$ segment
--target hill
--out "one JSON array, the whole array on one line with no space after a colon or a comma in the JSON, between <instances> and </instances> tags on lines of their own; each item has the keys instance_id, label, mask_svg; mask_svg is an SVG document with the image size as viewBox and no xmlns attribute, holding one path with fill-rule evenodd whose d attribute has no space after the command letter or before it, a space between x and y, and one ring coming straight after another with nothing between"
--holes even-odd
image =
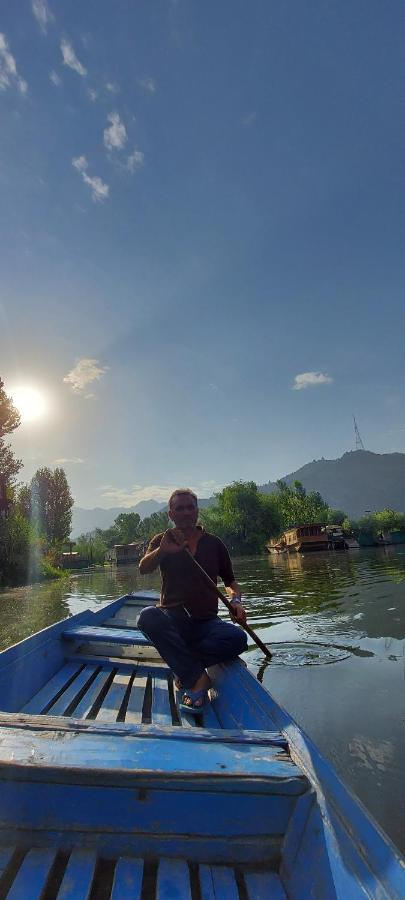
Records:
<instances>
[{"instance_id":1,"label":"hill","mask_svg":"<svg viewBox=\"0 0 405 900\"><path fill-rule=\"evenodd\" d=\"M126 514L133 512L138 513L142 519L147 517L154 513L166 508L167 504L152 499L141 501L132 507L96 508L88 509L75 506L73 508L71 537L75 540L79 535L88 533L93 531L97 528L106 529L110 527L118 515L122 513ZM200 499L199 502L200 507L207 505L211 501Z\"/></svg>"},{"instance_id":2,"label":"hill","mask_svg":"<svg viewBox=\"0 0 405 900\"><path fill-rule=\"evenodd\" d=\"M342 457L334 460L320 459L307 464L282 479L291 485L295 480L300 480L307 491L319 491L331 507L344 510L351 518L359 518L368 510L372 511L388 507L400 511L405 511L405 454L401 453L378 454L368 451L358 450L345 453ZM273 481L261 486L261 490L266 493L271 493L278 488Z\"/></svg>"}]
</instances>

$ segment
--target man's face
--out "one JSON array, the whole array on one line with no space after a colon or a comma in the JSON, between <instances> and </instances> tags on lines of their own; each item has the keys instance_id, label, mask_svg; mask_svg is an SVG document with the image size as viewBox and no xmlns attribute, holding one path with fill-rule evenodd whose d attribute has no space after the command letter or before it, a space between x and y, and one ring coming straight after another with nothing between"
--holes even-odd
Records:
<instances>
[{"instance_id":1,"label":"man's face","mask_svg":"<svg viewBox=\"0 0 405 900\"><path fill-rule=\"evenodd\" d=\"M169 518L174 522L175 526L181 529L185 529L193 527L196 525L198 516L198 507L194 498L188 494L176 494L173 499L169 513Z\"/></svg>"}]
</instances>

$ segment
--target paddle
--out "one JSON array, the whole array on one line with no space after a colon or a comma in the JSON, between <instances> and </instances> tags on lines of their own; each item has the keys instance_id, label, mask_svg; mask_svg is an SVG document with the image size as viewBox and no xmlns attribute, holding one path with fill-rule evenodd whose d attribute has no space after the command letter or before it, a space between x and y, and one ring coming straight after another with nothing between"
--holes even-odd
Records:
<instances>
[{"instance_id":1,"label":"paddle","mask_svg":"<svg viewBox=\"0 0 405 900\"><path fill-rule=\"evenodd\" d=\"M225 605L234 618L234 611L230 602L207 573L200 565L187 547L186 546L185 551L199 570L206 580L215 591L217 595ZM255 643L261 650L268 659L272 659L272 654L268 648L260 639L247 623L241 626L249 635Z\"/></svg>"}]
</instances>

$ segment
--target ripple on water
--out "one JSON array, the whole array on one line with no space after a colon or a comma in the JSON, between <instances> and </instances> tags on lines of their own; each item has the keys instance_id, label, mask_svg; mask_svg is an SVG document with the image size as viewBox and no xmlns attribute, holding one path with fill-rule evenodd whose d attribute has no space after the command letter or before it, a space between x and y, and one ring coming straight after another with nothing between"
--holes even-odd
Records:
<instances>
[{"instance_id":1,"label":"ripple on water","mask_svg":"<svg viewBox=\"0 0 405 900\"><path fill-rule=\"evenodd\" d=\"M341 661L350 657L352 648L313 642L296 642L273 643L268 645L272 655L271 665L288 666L308 666L332 664Z\"/></svg>"}]
</instances>

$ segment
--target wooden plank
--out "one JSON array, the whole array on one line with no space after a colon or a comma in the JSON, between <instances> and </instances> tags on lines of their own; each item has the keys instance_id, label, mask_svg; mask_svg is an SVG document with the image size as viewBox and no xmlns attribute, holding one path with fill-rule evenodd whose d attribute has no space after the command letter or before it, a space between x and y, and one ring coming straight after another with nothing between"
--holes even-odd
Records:
<instances>
[{"instance_id":1,"label":"wooden plank","mask_svg":"<svg viewBox=\"0 0 405 900\"><path fill-rule=\"evenodd\" d=\"M244 879L249 900L287 900L287 896L284 889L280 878L276 872L251 872L249 873L244 873Z\"/></svg>"},{"instance_id":2,"label":"wooden plank","mask_svg":"<svg viewBox=\"0 0 405 900\"><path fill-rule=\"evenodd\" d=\"M97 670L97 666L93 665L86 665L70 685L63 693L59 699L50 707L48 711L50 715L65 715L69 707L78 696L84 687L86 686Z\"/></svg>"},{"instance_id":3,"label":"wooden plank","mask_svg":"<svg viewBox=\"0 0 405 900\"><path fill-rule=\"evenodd\" d=\"M157 878L156 900L173 900L173 898L181 898L181 900L192 900L188 864L182 860L175 860L163 859L159 864Z\"/></svg>"},{"instance_id":4,"label":"wooden plank","mask_svg":"<svg viewBox=\"0 0 405 900\"><path fill-rule=\"evenodd\" d=\"M140 859L135 859L122 857L118 859L115 871L113 885L110 900L140 900L141 895L143 872L143 861Z\"/></svg>"},{"instance_id":5,"label":"wooden plank","mask_svg":"<svg viewBox=\"0 0 405 900\"><path fill-rule=\"evenodd\" d=\"M41 849L37 848L29 851L22 864L7 895L7 900L39 900L42 896L49 873L55 858L56 853L55 849Z\"/></svg>"},{"instance_id":6,"label":"wooden plank","mask_svg":"<svg viewBox=\"0 0 405 900\"><path fill-rule=\"evenodd\" d=\"M88 900L91 890L95 868L97 860L97 854L88 851L80 850L74 850L71 855L57 896L57 900Z\"/></svg>"},{"instance_id":7,"label":"wooden plank","mask_svg":"<svg viewBox=\"0 0 405 900\"><path fill-rule=\"evenodd\" d=\"M224 866L215 866L201 865L199 868L199 876L201 895L201 900L233 900L239 900L239 893L233 868L229 868ZM266 900L270 900L269 896Z\"/></svg>"},{"instance_id":8,"label":"wooden plank","mask_svg":"<svg viewBox=\"0 0 405 900\"><path fill-rule=\"evenodd\" d=\"M131 676L127 673L118 672L114 676L112 683L103 701L100 709L96 717L96 721L107 723L112 722L116 722Z\"/></svg>"},{"instance_id":9,"label":"wooden plank","mask_svg":"<svg viewBox=\"0 0 405 900\"><path fill-rule=\"evenodd\" d=\"M168 689L168 679L153 675L152 680L152 723L160 725L172 725L172 717Z\"/></svg>"},{"instance_id":10,"label":"wooden plank","mask_svg":"<svg viewBox=\"0 0 405 900\"><path fill-rule=\"evenodd\" d=\"M139 675L136 673L131 689L130 695L125 718L125 724L138 724L142 722L142 712L147 681L147 675Z\"/></svg>"},{"instance_id":11,"label":"wooden plank","mask_svg":"<svg viewBox=\"0 0 405 900\"><path fill-rule=\"evenodd\" d=\"M150 645L150 641L138 629L130 629L110 628L102 626L78 626L80 627L66 629L63 635L66 640L76 640L91 642L106 642L111 644L115 644L141 646L146 646Z\"/></svg>"},{"instance_id":12,"label":"wooden plank","mask_svg":"<svg viewBox=\"0 0 405 900\"><path fill-rule=\"evenodd\" d=\"M111 674L111 669L103 669L98 674L71 715L75 718L85 718L90 714L91 710L102 691L107 681Z\"/></svg>"},{"instance_id":13,"label":"wooden plank","mask_svg":"<svg viewBox=\"0 0 405 900\"><path fill-rule=\"evenodd\" d=\"M79 674L82 668L82 664L74 661L68 663L56 673L38 693L22 708L21 712L26 713L40 713L49 705L56 695L66 687L72 677Z\"/></svg>"}]
</instances>

